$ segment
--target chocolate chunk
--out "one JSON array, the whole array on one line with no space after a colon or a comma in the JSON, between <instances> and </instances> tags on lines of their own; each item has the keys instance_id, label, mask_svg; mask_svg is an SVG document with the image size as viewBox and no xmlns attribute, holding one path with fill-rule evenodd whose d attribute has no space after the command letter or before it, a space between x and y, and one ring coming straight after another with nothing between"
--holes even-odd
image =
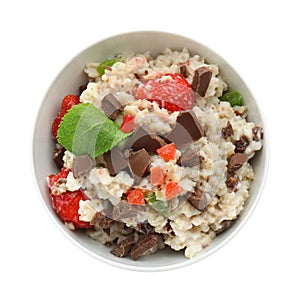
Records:
<instances>
[{"instance_id":1,"label":"chocolate chunk","mask_svg":"<svg viewBox=\"0 0 300 302\"><path fill-rule=\"evenodd\" d=\"M238 179L237 175L233 174L228 174L225 183L227 187L230 191L236 191L236 186L237 186L239 182L239 177Z\"/></svg>"},{"instance_id":2,"label":"chocolate chunk","mask_svg":"<svg viewBox=\"0 0 300 302\"><path fill-rule=\"evenodd\" d=\"M188 200L192 206L193 206L200 211L202 211L207 207L208 203L205 193L200 189L198 188L196 188L195 192L192 194Z\"/></svg>"},{"instance_id":3,"label":"chocolate chunk","mask_svg":"<svg viewBox=\"0 0 300 302\"><path fill-rule=\"evenodd\" d=\"M167 139L175 144L177 148L181 148L193 142L199 140L203 135L204 137L204 132L202 128L193 111L185 111L183 112L182 112L178 115L175 127L172 130L167 136Z\"/></svg>"},{"instance_id":4,"label":"chocolate chunk","mask_svg":"<svg viewBox=\"0 0 300 302\"><path fill-rule=\"evenodd\" d=\"M225 140L226 139L230 137L230 136L234 134L234 132L231 124L228 120L226 127L222 128L222 134Z\"/></svg>"},{"instance_id":5,"label":"chocolate chunk","mask_svg":"<svg viewBox=\"0 0 300 302\"><path fill-rule=\"evenodd\" d=\"M97 212L94 216L90 223L92 225L96 227L96 228L109 229L115 222L114 220L107 217L101 212Z\"/></svg>"},{"instance_id":6,"label":"chocolate chunk","mask_svg":"<svg viewBox=\"0 0 300 302\"><path fill-rule=\"evenodd\" d=\"M126 257L134 243L135 243L135 236L133 235L130 236L120 241L117 246L112 249L111 252L114 255L118 257Z\"/></svg>"},{"instance_id":7,"label":"chocolate chunk","mask_svg":"<svg viewBox=\"0 0 300 302\"><path fill-rule=\"evenodd\" d=\"M141 178L145 176L149 171L150 160L150 156L147 151L144 148L130 155L129 159L128 160L129 166L133 176L137 181Z\"/></svg>"},{"instance_id":8,"label":"chocolate chunk","mask_svg":"<svg viewBox=\"0 0 300 302\"><path fill-rule=\"evenodd\" d=\"M142 256L150 252L152 253L157 251L159 247L159 245L162 240L161 236L157 234L151 234L141 239L135 244L131 250L131 258L134 260L136 260Z\"/></svg>"},{"instance_id":9,"label":"chocolate chunk","mask_svg":"<svg viewBox=\"0 0 300 302\"><path fill-rule=\"evenodd\" d=\"M145 207L143 206L135 205L131 205L129 204L125 201L120 201L113 209L112 214L112 218L115 220L119 221L123 219L134 217L141 211L145 211Z\"/></svg>"},{"instance_id":10,"label":"chocolate chunk","mask_svg":"<svg viewBox=\"0 0 300 302\"><path fill-rule=\"evenodd\" d=\"M147 152L156 154L156 150L160 148L166 144L164 140L160 137L154 134L151 134L147 128L140 126L135 132L129 139L126 144L126 148L128 149L130 148L134 150L135 151L137 151L143 148L144 148Z\"/></svg>"},{"instance_id":11,"label":"chocolate chunk","mask_svg":"<svg viewBox=\"0 0 300 302\"><path fill-rule=\"evenodd\" d=\"M103 155L104 158L107 164L107 167L110 173L110 175L114 176L119 172L127 167L127 162L124 155L123 154L117 147L115 147L110 151L109 151Z\"/></svg>"},{"instance_id":12,"label":"chocolate chunk","mask_svg":"<svg viewBox=\"0 0 300 302\"><path fill-rule=\"evenodd\" d=\"M189 73L188 69L186 65L181 65L180 68L180 74L185 78L187 78L189 74Z\"/></svg>"},{"instance_id":13,"label":"chocolate chunk","mask_svg":"<svg viewBox=\"0 0 300 302\"><path fill-rule=\"evenodd\" d=\"M178 164L185 167L192 167L198 165L200 165L200 158L196 152L192 149L188 148L185 152L184 151L178 160Z\"/></svg>"},{"instance_id":14,"label":"chocolate chunk","mask_svg":"<svg viewBox=\"0 0 300 302\"><path fill-rule=\"evenodd\" d=\"M195 71L192 83L192 89L196 92L202 97L204 97L209 86L212 76L212 72L209 68L205 67L200 67Z\"/></svg>"},{"instance_id":15,"label":"chocolate chunk","mask_svg":"<svg viewBox=\"0 0 300 302\"><path fill-rule=\"evenodd\" d=\"M61 167L62 169L64 163L63 159L64 153L66 150L65 148L58 148L60 149L55 149L53 153L53 157L52 157L58 169L61 170Z\"/></svg>"},{"instance_id":16,"label":"chocolate chunk","mask_svg":"<svg viewBox=\"0 0 300 302\"><path fill-rule=\"evenodd\" d=\"M242 153L235 153L229 158L228 163L227 171L230 173L231 173L237 170L242 166L244 162L246 162L248 158L246 154Z\"/></svg>"},{"instance_id":17,"label":"chocolate chunk","mask_svg":"<svg viewBox=\"0 0 300 302\"><path fill-rule=\"evenodd\" d=\"M81 156L75 157L73 161L73 169L72 167L74 177L77 178L88 172L93 168L95 167L95 161L91 159L88 155L83 155Z\"/></svg>"},{"instance_id":18,"label":"chocolate chunk","mask_svg":"<svg viewBox=\"0 0 300 302\"><path fill-rule=\"evenodd\" d=\"M216 231L217 236L218 235L222 233L232 225L235 221L236 220L223 220L225 221L221 222L221 228Z\"/></svg>"},{"instance_id":19,"label":"chocolate chunk","mask_svg":"<svg viewBox=\"0 0 300 302\"><path fill-rule=\"evenodd\" d=\"M235 148L235 152L238 153L244 153L249 144L249 141L247 137L246 136L242 136L240 139L240 140L235 141L235 143L234 143L236 147Z\"/></svg>"},{"instance_id":20,"label":"chocolate chunk","mask_svg":"<svg viewBox=\"0 0 300 302\"><path fill-rule=\"evenodd\" d=\"M260 141L258 140L263 139L263 129L260 127L258 126L256 126L252 128L253 140L256 141Z\"/></svg>"},{"instance_id":21,"label":"chocolate chunk","mask_svg":"<svg viewBox=\"0 0 300 302\"><path fill-rule=\"evenodd\" d=\"M114 120L117 118L118 114L122 112L123 107L116 98L113 94L109 93L102 99L102 109L107 116L111 119Z\"/></svg>"}]
</instances>

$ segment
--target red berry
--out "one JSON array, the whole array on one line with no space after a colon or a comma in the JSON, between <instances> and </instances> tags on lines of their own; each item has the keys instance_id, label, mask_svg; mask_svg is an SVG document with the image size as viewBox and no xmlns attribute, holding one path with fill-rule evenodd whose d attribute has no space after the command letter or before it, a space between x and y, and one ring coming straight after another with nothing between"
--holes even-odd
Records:
<instances>
[{"instance_id":1,"label":"red berry","mask_svg":"<svg viewBox=\"0 0 300 302\"><path fill-rule=\"evenodd\" d=\"M64 167L60 170L62 171L56 175L52 174L48 176L50 189L51 189L52 186L60 179L68 178L67 177L70 171L71 170L69 170Z\"/></svg>"},{"instance_id":2,"label":"red berry","mask_svg":"<svg viewBox=\"0 0 300 302\"><path fill-rule=\"evenodd\" d=\"M129 115L125 115L123 119L122 124L120 128L121 131L127 133L131 132L134 128L134 116Z\"/></svg>"},{"instance_id":3,"label":"red berry","mask_svg":"<svg viewBox=\"0 0 300 302\"><path fill-rule=\"evenodd\" d=\"M68 223L73 223L76 229L77 228L90 228L91 226L89 222L81 221L79 218L78 209L79 211L79 204L80 200L86 200L86 198L84 194L79 190L73 192L67 191L67 192L60 195L51 194L52 201L52 205L55 210L62 220Z\"/></svg>"},{"instance_id":4,"label":"red berry","mask_svg":"<svg viewBox=\"0 0 300 302\"><path fill-rule=\"evenodd\" d=\"M57 116L53 122L52 127L52 134L54 139L57 140L57 134L59 127L61 121L63 117L67 112L70 108L71 109L74 105L79 104L80 101L79 96L75 95L67 95L63 100L62 102L61 109Z\"/></svg>"},{"instance_id":5,"label":"red berry","mask_svg":"<svg viewBox=\"0 0 300 302\"><path fill-rule=\"evenodd\" d=\"M187 110L191 109L194 104L194 93L189 83L181 75L177 74L172 74L168 73L168 74L161 75L157 78L149 80L139 85L134 92L135 99L146 99L150 101L156 101L160 107L160 108L164 108L172 112L176 111ZM164 76L165 78L161 78Z\"/></svg>"}]
</instances>

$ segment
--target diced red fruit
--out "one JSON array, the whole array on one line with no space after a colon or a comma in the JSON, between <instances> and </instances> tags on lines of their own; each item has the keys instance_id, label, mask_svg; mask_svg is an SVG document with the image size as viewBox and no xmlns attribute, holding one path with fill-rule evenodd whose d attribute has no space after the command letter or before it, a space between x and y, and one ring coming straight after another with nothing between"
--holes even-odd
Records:
<instances>
[{"instance_id":1,"label":"diced red fruit","mask_svg":"<svg viewBox=\"0 0 300 302\"><path fill-rule=\"evenodd\" d=\"M48 176L50 189L51 189L52 186L60 179L68 178L67 177L69 173L71 171L65 168L64 166L61 170L61 172L55 175L56 174L52 174Z\"/></svg>"},{"instance_id":2,"label":"diced red fruit","mask_svg":"<svg viewBox=\"0 0 300 302\"><path fill-rule=\"evenodd\" d=\"M170 143L170 144L165 145L155 151L166 161L174 160L176 152L176 147L174 143Z\"/></svg>"},{"instance_id":3,"label":"diced red fruit","mask_svg":"<svg viewBox=\"0 0 300 302\"><path fill-rule=\"evenodd\" d=\"M120 129L122 132L126 133L130 133L134 128L134 116L130 115L125 115L122 122Z\"/></svg>"},{"instance_id":4,"label":"diced red fruit","mask_svg":"<svg viewBox=\"0 0 300 302\"><path fill-rule=\"evenodd\" d=\"M127 202L132 205L145 205L144 195L142 191L139 189L135 189L131 191L130 191L128 195L127 196Z\"/></svg>"},{"instance_id":5,"label":"diced red fruit","mask_svg":"<svg viewBox=\"0 0 300 302\"><path fill-rule=\"evenodd\" d=\"M61 121L63 117L67 112L70 108L71 109L74 105L79 104L80 100L79 96L75 95L67 95L63 100L62 102L61 109L57 116L53 122L52 127L52 134L54 139L56 140L57 138L57 134L59 127Z\"/></svg>"},{"instance_id":6,"label":"diced red fruit","mask_svg":"<svg viewBox=\"0 0 300 302\"><path fill-rule=\"evenodd\" d=\"M67 111L73 107L74 105L79 104L80 100L80 97L77 95L68 95L66 96L65 96L62 102L61 111L60 113L64 115Z\"/></svg>"},{"instance_id":7,"label":"diced red fruit","mask_svg":"<svg viewBox=\"0 0 300 302\"><path fill-rule=\"evenodd\" d=\"M150 169L151 183L154 185L159 185L163 183L164 181L165 176L163 168L159 166L155 166L157 167L151 167Z\"/></svg>"},{"instance_id":8,"label":"diced red fruit","mask_svg":"<svg viewBox=\"0 0 300 302\"><path fill-rule=\"evenodd\" d=\"M172 181L171 181L166 184L166 186L165 195L167 200L169 200L175 197L183 191L182 187L180 186L176 183Z\"/></svg>"},{"instance_id":9,"label":"diced red fruit","mask_svg":"<svg viewBox=\"0 0 300 302\"><path fill-rule=\"evenodd\" d=\"M68 223L73 223L75 228L91 228L91 226L89 222L81 221L79 218L78 209L79 211L79 204L80 200L85 200L87 199L83 193L79 190L73 192L69 191L66 192L60 195L51 194L52 201L52 205L55 210L62 220Z\"/></svg>"},{"instance_id":10,"label":"diced red fruit","mask_svg":"<svg viewBox=\"0 0 300 302\"><path fill-rule=\"evenodd\" d=\"M160 108L164 108L172 112L176 111L187 110L191 109L194 104L194 93L192 89L190 84L179 74L175 74L170 73L166 74L163 74L156 78L144 82L138 86L134 92L135 99L146 99L150 101L156 101ZM167 76L170 78L162 79L163 76Z\"/></svg>"}]
</instances>

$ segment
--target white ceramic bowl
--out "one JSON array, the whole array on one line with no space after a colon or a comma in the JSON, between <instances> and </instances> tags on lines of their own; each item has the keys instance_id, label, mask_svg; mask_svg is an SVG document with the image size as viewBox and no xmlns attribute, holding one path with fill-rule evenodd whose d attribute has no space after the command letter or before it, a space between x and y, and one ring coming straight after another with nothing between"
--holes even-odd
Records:
<instances>
[{"instance_id":1,"label":"white ceramic bowl","mask_svg":"<svg viewBox=\"0 0 300 302\"><path fill-rule=\"evenodd\" d=\"M129 258L118 258L112 255L109 248L90 238L82 232L71 232L60 220L52 209L45 177L57 170L51 159L54 145L51 135L51 124L59 109L62 98L68 94L78 94L78 87L86 82L83 72L83 67L87 62L98 61L119 54L125 54L134 52L143 53L149 50L154 57L167 47L179 50L186 46L194 54L199 54L206 58L207 62L218 64L222 76L232 89L239 90L243 96L249 112L248 119L266 128L259 108L248 88L236 71L223 59L213 51L200 43L185 37L169 33L148 31L146 32L134 32L122 34L103 40L86 49L79 54L64 67L50 87L41 105L36 121L33 144L33 162L36 180L44 205L58 227L67 237L89 254L104 262L127 269L147 271L157 271L177 268L194 263L206 257L216 251L227 242L240 230L251 214L257 203L263 188L267 172L268 160L268 140L265 134L263 149L257 153L253 161L256 177L250 191L250 195L236 223L226 231L215 238L210 246L206 248L196 257L192 259L186 259L183 254L166 249L148 257L143 257L137 261L133 261Z\"/></svg>"}]
</instances>

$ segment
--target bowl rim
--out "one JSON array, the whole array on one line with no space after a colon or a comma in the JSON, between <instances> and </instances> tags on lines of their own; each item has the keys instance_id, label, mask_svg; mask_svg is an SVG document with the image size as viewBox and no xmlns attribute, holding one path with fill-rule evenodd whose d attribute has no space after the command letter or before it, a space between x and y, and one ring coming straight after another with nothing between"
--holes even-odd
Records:
<instances>
[{"instance_id":1,"label":"bowl rim","mask_svg":"<svg viewBox=\"0 0 300 302\"><path fill-rule=\"evenodd\" d=\"M270 152L268 127L266 121L266 116L256 100L252 91L241 76L232 65L227 62L223 57L206 45L188 36L166 31L140 30L142 31L129 31L105 37L84 48L69 60L57 73L50 83L42 99L39 104L38 109L33 120L32 142L31 159L31 171L37 191L44 208L62 234L70 240L75 245L94 258L102 262L119 268L133 271L150 272L158 272L171 270L189 266L206 258L222 248L243 228L255 210L264 190L269 169ZM93 252L83 245L70 235L66 231L63 224L59 223L58 219L55 219L54 212L50 211L42 194L38 184L37 173L35 165L35 141L37 129L38 119L48 93L50 89L56 81L65 68L70 65L72 61L83 53L99 44L111 39L115 39L121 36L130 35L132 34L164 34L182 39L190 40L192 42L201 45L214 55L218 56L226 64L236 73L252 98L257 108L257 112L261 120L264 131L264 141L263 145L264 155L264 168L262 171L261 179L256 196L251 205L247 210L247 212L239 222L239 224L234 228L214 247L204 253L200 253L200 254L191 259L183 259L183 261L173 264L157 266L135 266L111 260Z\"/></svg>"}]
</instances>

